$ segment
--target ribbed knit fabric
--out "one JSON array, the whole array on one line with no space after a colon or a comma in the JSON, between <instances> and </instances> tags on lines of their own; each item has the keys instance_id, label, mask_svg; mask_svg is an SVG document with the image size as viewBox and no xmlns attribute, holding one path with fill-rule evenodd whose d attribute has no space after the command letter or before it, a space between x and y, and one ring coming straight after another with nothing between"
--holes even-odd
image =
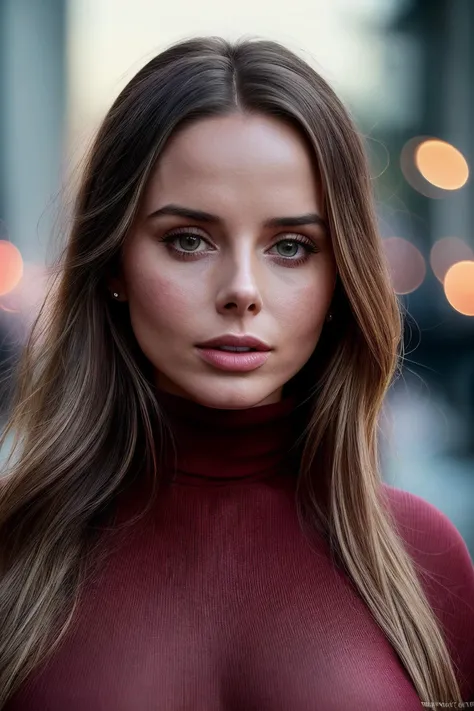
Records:
<instances>
[{"instance_id":1,"label":"ribbed knit fabric","mask_svg":"<svg viewBox=\"0 0 474 711\"><path fill-rule=\"evenodd\" d=\"M98 577L83 590L73 626L48 662L36 671L7 705L8 711L348 711L413 711L423 708L412 683L400 660L348 578L330 562L328 549L321 537L309 542L300 529L295 506L296 471L288 451L300 427L292 395L275 404L237 411L212 409L161 391L158 395L177 439L177 473L174 477L170 452L168 480L151 512L119 538ZM382 488L411 556L430 574L423 584L442 624L458 669L465 702L474 698L474 568L463 539L448 518L425 500L386 485ZM142 509L149 493L141 481L118 498L119 521Z\"/></svg>"}]
</instances>

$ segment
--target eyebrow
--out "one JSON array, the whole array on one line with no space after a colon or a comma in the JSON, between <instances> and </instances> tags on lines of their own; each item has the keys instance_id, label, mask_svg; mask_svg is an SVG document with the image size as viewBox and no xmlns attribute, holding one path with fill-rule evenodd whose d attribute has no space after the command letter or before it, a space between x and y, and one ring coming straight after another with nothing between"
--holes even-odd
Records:
<instances>
[{"instance_id":1,"label":"eyebrow","mask_svg":"<svg viewBox=\"0 0 474 711\"><path fill-rule=\"evenodd\" d=\"M212 224L222 224L222 218L204 211L189 208L175 204L168 204L148 215L147 220L166 215L170 215L182 217L196 221ZM327 231L328 226L325 220L317 213L309 213L297 216L292 216L276 217L266 220L262 225L267 228L280 227L302 226L313 224L321 227Z\"/></svg>"}]
</instances>

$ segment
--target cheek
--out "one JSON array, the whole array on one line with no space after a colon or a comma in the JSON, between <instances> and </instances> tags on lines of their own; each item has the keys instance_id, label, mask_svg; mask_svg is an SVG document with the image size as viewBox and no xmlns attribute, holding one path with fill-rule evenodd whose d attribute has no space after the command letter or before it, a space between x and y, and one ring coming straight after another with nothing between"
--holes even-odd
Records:
<instances>
[{"instance_id":1,"label":"cheek","mask_svg":"<svg viewBox=\"0 0 474 711\"><path fill-rule=\"evenodd\" d=\"M288 336L287 343L290 347L292 343L298 346L306 346L315 345L319 337L333 293L327 287L326 283L312 283L295 290L279 294L278 299L274 300L273 312L275 317Z\"/></svg>"},{"instance_id":2,"label":"cheek","mask_svg":"<svg viewBox=\"0 0 474 711\"><path fill-rule=\"evenodd\" d=\"M194 324L199 310L199 300L198 295L193 288L191 299L190 284L186 285L178 280L169 278L161 274L153 273L153 275L142 275L141 279L133 280L128 290L130 314L134 330L145 331L152 330L154 334L170 335L184 332Z\"/></svg>"}]
</instances>

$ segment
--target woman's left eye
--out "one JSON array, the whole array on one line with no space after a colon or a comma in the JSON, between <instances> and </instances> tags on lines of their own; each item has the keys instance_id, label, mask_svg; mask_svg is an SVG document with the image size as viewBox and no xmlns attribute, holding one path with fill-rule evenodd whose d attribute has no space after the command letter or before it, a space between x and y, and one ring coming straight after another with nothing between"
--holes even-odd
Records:
<instances>
[{"instance_id":1,"label":"woman's left eye","mask_svg":"<svg viewBox=\"0 0 474 711\"><path fill-rule=\"evenodd\" d=\"M292 258L296 257L298 250L300 246L305 250L306 256L310 253L316 253L318 250L314 244L310 241L303 240L299 239L287 239L278 241L275 245L273 245L272 249L276 247L279 248L281 245L283 253L280 253L280 256L287 258ZM288 250L293 253L289 254L287 250Z\"/></svg>"}]
</instances>

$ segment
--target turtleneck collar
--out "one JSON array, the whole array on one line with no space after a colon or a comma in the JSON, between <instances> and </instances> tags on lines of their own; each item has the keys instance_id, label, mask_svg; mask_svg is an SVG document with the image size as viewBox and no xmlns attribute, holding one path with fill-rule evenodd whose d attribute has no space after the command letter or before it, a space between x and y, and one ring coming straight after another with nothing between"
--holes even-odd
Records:
<instances>
[{"instance_id":1,"label":"turtleneck collar","mask_svg":"<svg viewBox=\"0 0 474 711\"><path fill-rule=\"evenodd\" d=\"M295 412L297 402L294 394L289 394L276 403L236 410L211 408L179 396L157 389L156 394L158 402L171 428L176 446L176 460L173 447L167 447L164 457L165 468L174 482L195 485L240 481L245 482L270 477L288 470L288 475L297 476L291 465L295 456L295 451L292 447L296 437L302 432L297 431Z\"/></svg>"}]
</instances>

